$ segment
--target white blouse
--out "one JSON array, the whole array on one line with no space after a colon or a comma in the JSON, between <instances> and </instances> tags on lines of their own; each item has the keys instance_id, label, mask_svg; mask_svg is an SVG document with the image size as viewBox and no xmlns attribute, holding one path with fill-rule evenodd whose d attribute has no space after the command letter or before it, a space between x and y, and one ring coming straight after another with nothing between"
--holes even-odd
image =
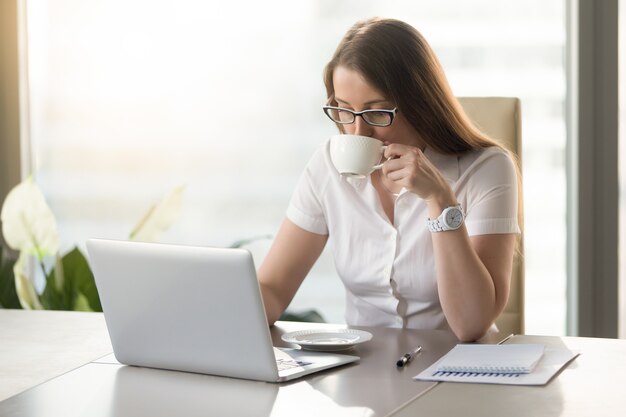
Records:
<instances>
[{"instance_id":1,"label":"white blouse","mask_svg":"<svg viewBox=\"0 0 626 417\"><path fill-rule=\"evenodd\" d=\"M395 201L393 225L384 211L378 195L369 178L361 179L348 179L338 174L331 161L328 141L313 156L303 172L287 210L287 218L302 229L318 234L328 234L337 271L346 288L346 308L345 317L347 325L398 327L422 329L449 329L438 295L433 246L427 223L428 213L425 201L416 195L403 189ZM497 147L493 147L469 152L461 156L439 154L428 148L423 152L447 180L466 214L465 222L469 235L521 233L517 222L517 181L514 163L506 153Z\"/></svg>"}]
</instances>

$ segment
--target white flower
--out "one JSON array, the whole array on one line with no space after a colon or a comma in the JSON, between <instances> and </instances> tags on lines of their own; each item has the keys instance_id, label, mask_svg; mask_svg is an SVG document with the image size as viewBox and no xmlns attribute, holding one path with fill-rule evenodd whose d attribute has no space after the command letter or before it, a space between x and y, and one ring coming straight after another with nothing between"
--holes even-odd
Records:
<instances>
[{"instance_id":1,"label":"white flower","mask_svg":"<svg viewBox=\"0 0 626 417\"><path fill-rule=\"evenodd\" d=\"M30 177L10 191L5 200L0 215L3 233L6 243L13 249L36 256L40 261L44 256L57 254L59 247L59 241L55 217L45 200L43 193Z\"/></svg>"},{"instance_id":2,"label":"white flower","mask_svg":"<svg viewBox=\"0 0 626 417\"><path fill-rule=\"evenodd\" d=\"M16 292L22 308L30 310L35 309L41 310L43 307L31 282L25 274L24 269L24 264L26 261L28 256L26 252L22 251L18 259L13 268L16 290Z\"/></svg>"},{"instance_id":3,"label":"white flower","mask_svg":"<svg viewBox=\"0 0 626 417\"><path fill-rule=\"evenodd\" d=\"M154 205L139 222L130 235L131 240L147 242L155 242L164 231L168 229L177 218L180 212L182 205L182 198L184 185L175 189L159 203Z\"/></svg>"}]
</instances>

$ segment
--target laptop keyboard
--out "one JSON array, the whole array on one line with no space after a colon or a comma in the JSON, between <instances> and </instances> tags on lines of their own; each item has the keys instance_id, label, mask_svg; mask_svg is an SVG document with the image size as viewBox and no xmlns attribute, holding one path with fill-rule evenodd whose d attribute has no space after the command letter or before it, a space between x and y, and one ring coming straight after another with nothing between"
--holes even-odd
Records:
<instances>
[{"instance_id":1,"label":"laptop keyboard","mask_svg":"<svg viewBox=\"0 0 626 417\"><path fill-rule=\"evenodd\" d=\"M279 358L275 360L278 368L278 371L282 371L290 369L297 367L301 367L304 366L309 365L312 363L301 361L291 360L281 359L283 358Z\"/></svg>"}]
</instances>

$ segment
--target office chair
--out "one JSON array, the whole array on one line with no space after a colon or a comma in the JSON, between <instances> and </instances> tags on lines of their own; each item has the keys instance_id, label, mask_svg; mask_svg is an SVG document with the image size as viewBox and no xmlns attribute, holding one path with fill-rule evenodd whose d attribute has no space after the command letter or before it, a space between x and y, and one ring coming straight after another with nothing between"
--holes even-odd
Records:
<instances>
[{"instance_id":1,"label":"office chair","mask_svg":"<svg viewBox=\"0 0 626 417\"><path fill-rule=\"evenodd\" d=\"M521 108L519 99L511 97L458 97L460 102L467 115L474 123L477 128L515 154L518 158L521 167ZM518 252L515 257L512 272L509 299L504 311L495 322L502 334L524 334L524 273L523 250L523 233L519 243ZM523 232L523 225L520 220L520 228Z\"/></svg>"}]
</instances>

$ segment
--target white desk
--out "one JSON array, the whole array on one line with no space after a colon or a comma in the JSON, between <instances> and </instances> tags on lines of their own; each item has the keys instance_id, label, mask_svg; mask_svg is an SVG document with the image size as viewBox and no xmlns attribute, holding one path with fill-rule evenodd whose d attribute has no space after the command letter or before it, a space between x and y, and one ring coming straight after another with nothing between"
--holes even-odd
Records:
<instances>
[{"instance_id":1,"label":"white desk","mask_svg":"<svg viewBox=\"0 0 626 417\"><path fill-rule=\"evenodd\" d=\"M315 374L287 384L275 384L106 364L106 360L87 364L48 383L0 402L0 415L10 417L16 415L59 416L105 416L144 415L152 417L175 415L273 415L384 416L446 415L483 416L493 415L602 416L623 415L626 411L626 396L622 392L626 384L626 340L517 336L508 342L537 342L549 344L565 344L568 348L581 350L582 354L546 386L538 387L418 382L410 379L457 343L452 335L446 332L368 328L374 335L373 341L357 346L355 353L362 357L359 364ZM100 357L111 350L102 315L95 313L0 311L0 400ZM424 344L424 352L407 369L397 370L394 365L398 357L417 344ZM286 345L279 339L282 332L321 325L284 322L271 330L275 345ZM70 393L71 401L57 401ZM484 341L493 344L497 337Z\"/></svg>"}]
</instances>

